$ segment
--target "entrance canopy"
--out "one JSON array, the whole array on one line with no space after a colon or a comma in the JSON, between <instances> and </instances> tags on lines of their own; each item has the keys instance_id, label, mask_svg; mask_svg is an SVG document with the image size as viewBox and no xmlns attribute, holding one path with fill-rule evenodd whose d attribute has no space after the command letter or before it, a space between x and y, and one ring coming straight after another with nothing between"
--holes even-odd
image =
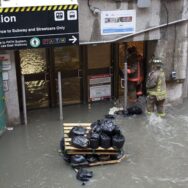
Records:
<instances>
[{"instance_id":1,"label":"entrance canopy","mask_svg":"<svg viewBox=\"0 0 188 188\"><path fill-rule=\"evenodd\" d=\"M5 0L1 0L1 7L20 7L37 6L42 6L59 5L69 5L78 4L77 0L7 0L9 1Z\"/></svg>"}]
</instances>

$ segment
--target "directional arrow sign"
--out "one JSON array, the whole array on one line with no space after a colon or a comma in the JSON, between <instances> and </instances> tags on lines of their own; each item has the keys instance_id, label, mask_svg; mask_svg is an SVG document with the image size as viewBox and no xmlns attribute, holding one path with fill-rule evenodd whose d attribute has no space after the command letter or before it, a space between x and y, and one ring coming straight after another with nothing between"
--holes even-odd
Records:
<instances>
[{"instance_id":1,"label":"directional arrow sign","mask_svg":"<svg viewBox=\"0 0 188 188\"><path fill-rule=\"evenodd\" d=\"M73 35L71 36L73 37L68 40L71 41L72 41L73 45L77 40L77 38Z\"/></svg>"},{"instance_id":2,"label":"directional arrow sign","mask_svg":"<svg viewBox=\"0 0 188 188\"><path fill-rule=\"evenodd\" d=\"M78 16L78 4L67 4L67 0L65 5L58 5L36 6L32 6L0 8L0 50L5 49L13 49L36 48L42 48L62 46L69 45L79 45ZM66 0L58 0L60 1L64 1ZM21 2L22 0L18 0ZM76 0L73 2L77 2ZM34 0L32 1L38 1Z\"/></svg>"}]
</instances>

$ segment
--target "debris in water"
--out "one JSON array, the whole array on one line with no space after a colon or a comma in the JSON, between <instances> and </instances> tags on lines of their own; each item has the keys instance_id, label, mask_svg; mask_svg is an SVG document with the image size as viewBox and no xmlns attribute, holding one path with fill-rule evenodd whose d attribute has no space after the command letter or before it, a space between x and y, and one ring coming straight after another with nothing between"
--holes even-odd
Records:
<instances>
[{"instance_id":1,"label":"debris in water","mask_svg":"<svg viewBox=\"0 0 188 188\"><path fill-rule=\"evenodd\" d=\"M11 131L15 129L12 127L9 127L5 128L9 131Z\"/></svg>"}]
</instances>

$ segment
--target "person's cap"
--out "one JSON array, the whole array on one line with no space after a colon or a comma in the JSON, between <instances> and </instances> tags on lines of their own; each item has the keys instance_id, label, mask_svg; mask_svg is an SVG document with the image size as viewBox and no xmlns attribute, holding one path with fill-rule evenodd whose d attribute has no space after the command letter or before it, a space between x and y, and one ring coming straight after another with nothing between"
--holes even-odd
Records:
<instances>
[{"instance_id":1,"label":"person's cap","mask_svg":"<svg viewBox=\"0 0 188 188\"><path fill-rule=\"evenodd\" d=\"M153 65L154 65L158 67L162 67L163 65L162 61L159 59L153 59L152 61Z\"/></svg>"}]
</instances>

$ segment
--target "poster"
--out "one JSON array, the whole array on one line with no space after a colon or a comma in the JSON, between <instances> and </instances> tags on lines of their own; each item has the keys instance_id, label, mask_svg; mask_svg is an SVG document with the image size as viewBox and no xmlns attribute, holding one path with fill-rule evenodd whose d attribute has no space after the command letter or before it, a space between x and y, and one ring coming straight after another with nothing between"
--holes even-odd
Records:
<instances>
[{"instance_id":1,"label":"poster","mask_svg":"<svg viewBox=\"0 0 188 188\"><path fill-rule=\"evenodd\" d=\"M102 11L101 14L101 35L105 35L120 34L126 34L133 33L135 32L136 22L136 11L134 10L121 10L117 11Z\"/></svg>"},{"instance_id":2,"label":"poster","mask_svg":"<svg viewBox=\"0 0 188 188\"><path fill-rule=\"evenodd\" d=\"M90 76L89 79L89 98L91 101L95 101L102 100L107 98L111 98L111 75L109 74L101 74L99 75Z\"/></svg>"},{"instance_id":3,"label":"poster","mask_svg":"<svg viewBox=\"0 0 188 188\"><path fill-rule=\"evenodd\" d=\"M8 70L12 69L11 68L10 54L0 54L0 60L2 63L2 69L3 71Z\"/></svg>"}]
</instances>

